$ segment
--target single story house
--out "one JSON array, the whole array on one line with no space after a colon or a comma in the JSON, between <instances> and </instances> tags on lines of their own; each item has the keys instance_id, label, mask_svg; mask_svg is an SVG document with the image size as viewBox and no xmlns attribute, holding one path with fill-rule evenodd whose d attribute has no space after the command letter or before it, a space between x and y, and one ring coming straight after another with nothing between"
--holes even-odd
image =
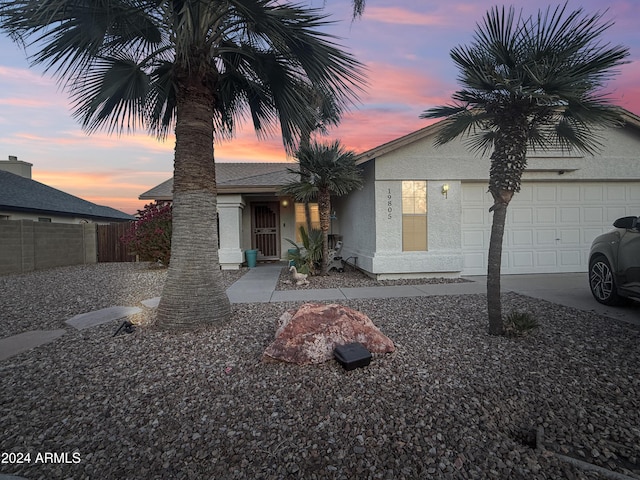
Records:
<instances>
[{"instance_id":1,"label":"single story house","mask_svg":"<svg viewBox=\"0 0 640 480\"><path fill-rule=\"evenodd\" d=\"M35 181L31 177L31 170L32 164L19 160L14 156L9 156L8 160L0 161L0 220L30 220L44 222L76 224L81 223L87 223L108 224L114 222L126 222L135 220L135 217L110 207L98 205Z\"/></svg>"},{"instance_id":2,"label":"single story house","mask_svg":"<svg viewBox=\"0 0 640 480\"><path fill-rule=\"evenodd\" d=\"M362 168L365 184L362 189L332 200L332 233L343 241L342 257L378 279L486 274L492 200L488 191L489 158L471 153L463 138L437 148L433 143L441 123L436 123L360 154L356 161ZM509 207L503 247L503 274L532 273L587 272L589 244L597 235L611 229L614 219L629 215L640 215L640 117L624 111L625 126L602 131L603 149L595 156L563 152L529 152L527 169L523 177L521 192L515 195ZM278 194L279 187L290 179L285 163L217 163L220 245L219 256L222 269L236 269L243 263L245 249L259 249L258 261L284 259L291 244L285 239L295 239L297 226L303 224L303 207ZM172 183L171 179L139 196L146 200L171 200Z\"/></svg>"}]
</instances>

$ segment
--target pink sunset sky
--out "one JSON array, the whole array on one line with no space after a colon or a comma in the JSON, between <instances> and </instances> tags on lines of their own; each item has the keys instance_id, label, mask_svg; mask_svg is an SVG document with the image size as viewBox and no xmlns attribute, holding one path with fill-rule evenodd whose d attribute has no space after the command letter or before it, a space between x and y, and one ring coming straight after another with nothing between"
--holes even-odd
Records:
<instances>
[{"instance_id":1,"label":"pink sunset sky","mask_svg":"<svg viewBox=\"0 0 640 480\"><path fill-rule=\"evenodd\" d=\"M447 102L458 87L456 70L448 53L454 46L469 44L476 24L495 3L483 0L467 1L367 0L364 17L351 23L351 3L346 0L308 1L311 6L325 9L339 24L330 28L330 33L341 37L340 43L368 67L369 85L359 102L328 135L327 140L339 139L349 148L361 152L426 126L428 122L419 118L421 111ZM141 131L134 135L110 136L102 132L86 135L72 117L70 103L64 93L40 66L30 68L24 52L6 37L0 37L0 159L5 160L10 154L33 165L33 179L93 202L133 213L144 205L137 196L172 176L174 139L170 137L163 143ZM606 88L616 103L636 114L640 114L640 0L604 2L600 0L569 0L569 10L582 7L587 14L608 9L604 18L615 23L605 34L604 41L630 48L630 63L621 67L618 75ZM264 161L287 161L280 138L259 141L248 126L238 131L235 139L215 144L215 162ZM546 9L546 3L515 0L509 3L529 15L538 11L533 2Z\"/></svg>"}]
</instances>

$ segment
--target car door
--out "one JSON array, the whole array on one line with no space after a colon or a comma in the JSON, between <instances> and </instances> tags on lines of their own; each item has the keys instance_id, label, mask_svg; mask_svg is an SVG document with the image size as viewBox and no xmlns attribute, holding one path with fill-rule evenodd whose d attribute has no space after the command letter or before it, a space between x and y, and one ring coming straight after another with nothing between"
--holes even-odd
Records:
<instances>
[{"instance_id":1,"label":"car door","mask_svg":"<svg viewBox=\"0 0 640 480\"><path fill-rule=\"evenodd\" d=\"M620 288L625 290L629 294L634 294L640 297L640 224L636 220L635 228L627 229L622 236L620 241L618 253L618 268L620 283Z\"/></svg>"}]
</instances>

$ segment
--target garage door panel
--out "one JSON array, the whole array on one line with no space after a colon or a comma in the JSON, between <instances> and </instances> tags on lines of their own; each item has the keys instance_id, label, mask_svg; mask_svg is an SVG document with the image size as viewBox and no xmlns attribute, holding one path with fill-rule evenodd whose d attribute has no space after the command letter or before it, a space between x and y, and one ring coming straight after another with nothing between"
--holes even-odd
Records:
<instances>
[{"instance_id":1,"label":"garage door panel","mask_svg":"<svg viewBox=\"0 0 640 480\"><path fill-rule=\"evenodd\" d=\"M484 238L485 236L485 232L481 230L470 230L466 231L463 231L462 238L462 245L463 249L467 249L482 248L488 247L488 242L485 242Z\"/></svg>"},{"instance_id":2,"label":"garage door panel","mask_svg":"<svg viewBox=\"0 0 640 480\"><path fill-rule=\"evenodd\" d=\"M536 245L539 246L551 246L549 245L555 246L557 241L557 233L555 229L552 230L548 229L536 229L536 241L537 239Z\"/></svg>"},{"instance_id":3,"label":"garage door panel","mask_svg":"<svg viewBox=\"0 0 640 480\"><path fill-rule=\"evenodd\" d=\"M522 186L522 191L514 196L508 210L503 246L502 273L531 273L586 272L588 268L588 250L594 238L611 229L614 220L627 215L638 215L640 211L640 182L579 183L530 182ZM487 255L492 215L487 211L492 202L484 184L463 183L463 200L462 209L464 222L462 228L464 268L463 274L487 274Z\"/></svg>"},{"instance_id":4,"label":"garage door panel","mask_svg":"<svg viewBox=\"0 0 640 480\"><path fill-rule=\"evenodd\" d=\"M475 253L467 253L463 254L463 267L464 271L471 271L486 272L486 263L485 259L486 255L482 252L477 252Z\"/></svg>"},{"instance_id":5,"label":"garage door panel","mask_svg":"<svg viewBox=\"0 0 640 480\"><path fill-rule=\"evenodd\" d=\"M537 258L536 267L552 267L557 265L558 260L557 258L558 256L556 251L537 251L536 254L536 260Z\"/></svg>"},{"instance_id":6,"label":"garage door panel","mask_svg":"<svg viewBox=\"0 0 640 480\"><path fill-rule=\"evenodd\" d=\"M521 191L515 195L521 197L521 202L524 203L531 203L533 200L534 190L528 185L522 185Z\"/></svg>"},{"instance_id":7,"label":"garage door panel","mask_svg":"<svg viewBox=\"0 0 640 480\"><path fill-rule=\"evenodd\" d=\"M559 229L559 243L561 246L572 245L581 245L581 231L578 227L574 229Z\"/></svg>"},{"instance_id":8,"label":"garage door panel","mask_svg":"<svg viewBox=\"0 0 640 480\"><path fill-rule=\"evenodd\" d=\"M626 200L627 194L626 188L624 186L616 185L606 186L606 198L608 202L614 201L617 202Z\"/></svg>"},{"instance_id":9,"label":"garage door panel","mask_svg":"<svg viewBox=\"0 0 640 480\"><path fill-rule=\"evenodd\" d=\"M540 207L535 210L536 223L539 224L555 225L557 222L557 211L556 207Z\"/></svg>"},{"instance_id":10,"label":"garage door panel","mask_svg":"<svg viewBox=\"0 0 640 480\"><path fill-rule=\"evenodd\" d=\"M524 207L514 207L510 213L510 222L514 225L533 225L534 213L534 209L530 207L522 208Z\"/></svg>"},{"instance_id":11,"label":"garage door panel","mask_svg":"<svg viewBox=\"0 0 640 480\"><path fill-rule=\"evenodd\" d=\"M485 198L487 190L486 185L482 185L478 184L475 185L467 184L462 191L462 201L464 202L480 204L484 203Z\"/></svg>"},{"instance_id":12,"label":"garage door panel","mask_svg":"<svg viewBox=\"0 0 640 480\"><path fill-rule=\"evenodd\" d=\"M602 224L605 220L604 207L594 207L588 206L590 207L584 207L583 210L584 219L583 220L584 223L595 223Z\"/></svg>"},{"instance_id":13,"label":"garage door panel","mask_svg":"<svg viewBox=\"0 0 640 480\"><path fill-rule=\"evenodd\" d=\"M509 256L512 260L512 266L515 268L532 268L534 265L534 255L532 251L526 251L522 252L514 252Z\"/></svg>"},{"instance_id":14,"label":"garage door panel","mask_svg":"<svg viewBox=\"0 0 640 480\"><path fill-rule=\"evenodd\" d=\"M582 259L581 250L568 250L560 252L560 265L565 272L567 267L576 268L581 268Z\"/></svg>"},{"instance_id":15,"label":"garage door panel","mask_svg":"<svg viewBox=\"0 0 640 480\"><path fill-rule=\"evenodd\" d=\"M462 219L463 225L466 225L470 227L478 225L481 226L486 224L485 213L486 209L482 208L469 208L462 211Z\"/></svg>"},{"instance_id":16,"label":"garage door panel","mask_svg":"<svg viewBox=\"0 0 640 480\"><path fill-rule=\"evenodd\" d=\"M535 193L533 196L537 202L542 203L557 202L557 188L551 185L549 186L534 186L532 187Z\"/></svg>"},{"instance_id":17,"label":"garage door panel","mask_svg":"<svg viewBox=\"0 0 640 480\"><path fill-rule=\"evenodd\" d=\"M584 202L592 202L599 203L603 202L604 198L603 185L584 185L583 190Z\"/></svg>"},{"instance_id":18,"label":"garage door panel","mask_svg":"<svg viewBox=\"0 0 640 480\"><path fill-rule=\"evenodd\" d=\"M560 189L559 201L565 203L576 203L580 201L580 190L579 186L575 185L564 185L559 187L559 191Z\"/></svg>"},{"instance_id":19,"label":"garage door panel","mask_svg":"<svg viewBox=\"0 0 640 480\"><path fill-rule=\"evenodd\" d=\"M519 247L531 247L534 245L533 236L533 232L530 228L526 230L515 230L511 232L512 241L510 242L512 246Z\"/></svg>"},{"instance_id":20,"label":"garage door panel","mask_svg":"<svg viewBox=\"0 0 640 480\"><path fill-rule=\"evenodd\" d=\"M580 207L565 207L559 207L560 213L560 220L561 224L580 224Z\"/></svg>"}]
</instances>

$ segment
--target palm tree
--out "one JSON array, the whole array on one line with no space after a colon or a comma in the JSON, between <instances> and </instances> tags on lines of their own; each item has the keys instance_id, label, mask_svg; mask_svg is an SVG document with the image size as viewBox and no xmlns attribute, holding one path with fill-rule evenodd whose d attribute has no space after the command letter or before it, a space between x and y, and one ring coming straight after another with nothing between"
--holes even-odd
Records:
<instances>
[{"instance_id":1,"label":"palm tree","mask_svg":"<svg viewBox=\"0 0 640 480\"><path fill-rule=\"evenodd\" d=\"M174 127L176 137L174 175L172 256L156 319L162 328L183 329L205 324L220 324L230 319L230 305L222 284L218 258L216 218L217 202L213 145L215 140L231 136L240 120L250 117L259 135L271 134L278 124L286 147L293 151L302 131L308 129L307 103L299 86L305 83L330 93L343 108L351 103L363 83L361 64L335 44L335 38L319 30L331 22L317 9L307 9L273 0L111 0L89 1L65 0L0 0L0 28L19 42L37 49L32 63L45 65L68 91L74 103L74 113L89 133L101 127L118 134L143 127L162 138Z\"/></svg>"},{"instance_id":2,"label":"palm tree","mask_svg":"<svg viewBox=\"0 0 640 480\"><path fill-rule=\"evenodd\" d=\"M584 15L581 9L567 13L567 4L552 9L548 8L534 17L516 19L514 10L495 7L488 12L470 47L456 47L451 52L451 57L460 70L459 80L464 87L453 95L454 104L430 109L421 114L422 118L446 117L436 143L443 144L457 137L468 135L470 147L486 153L492 148L488 188L494 200L492 225L488 257L487 290L489 317L489 333L496 335L504 333L500 297L500 274L503 237L507 208L514 194L520 190L521 178L527 164L527 149L559 148L563 150L573 149L592 154L601 146L597 133L599 127L618 124L620 120L619 110L610 104L608 97L602 90L604 83L614 75L614 67L623 64L628 52L626 48L599 43L602 35L613 23L602 22L602 14Z\"/></svg>"},{"instance_id":3,"label":"palm tree","mask_svg":"<svg viewBox=\"0 0 640 480\"><path fill-rule=\"evenodd\" d=\"M300 144L299 148L308 148L310 144L312 135L317 132L326 134L330 126L338 126L342 113L342 109L329 92L322 92L314 88L310 85L305 85L303 89L303 95L307 98L309 118L308 129L301 132ZM303 201L307 231L312 232L312 222L310 204L310 200ZM308 173L303 167L300 169L302 182L308 181Z\"/></svg>"},{"instance_id":4,"label":"palm tree","mask_svg":"<svg viewBox=\"0 0 640 480\"><path fill-rule=\"evenodd\" d=\"M300 175L300 181L290 183L282 188L282 192L292 196L299 201L308 201L317 200L320 220L320 229L323 235L323 245L321 271L321 275L327 275L328 257L328 235L330 226L331 196L342 196L355 189L361 188L363 184L361 173L355 162L355 153L344 149L338 140L328 145L312 142L307 146L301 147L297 153L299 164L298 168L288 168L289 172ZM304 170L308 176L301 175Z\"/></svg>"}]
</instances>

